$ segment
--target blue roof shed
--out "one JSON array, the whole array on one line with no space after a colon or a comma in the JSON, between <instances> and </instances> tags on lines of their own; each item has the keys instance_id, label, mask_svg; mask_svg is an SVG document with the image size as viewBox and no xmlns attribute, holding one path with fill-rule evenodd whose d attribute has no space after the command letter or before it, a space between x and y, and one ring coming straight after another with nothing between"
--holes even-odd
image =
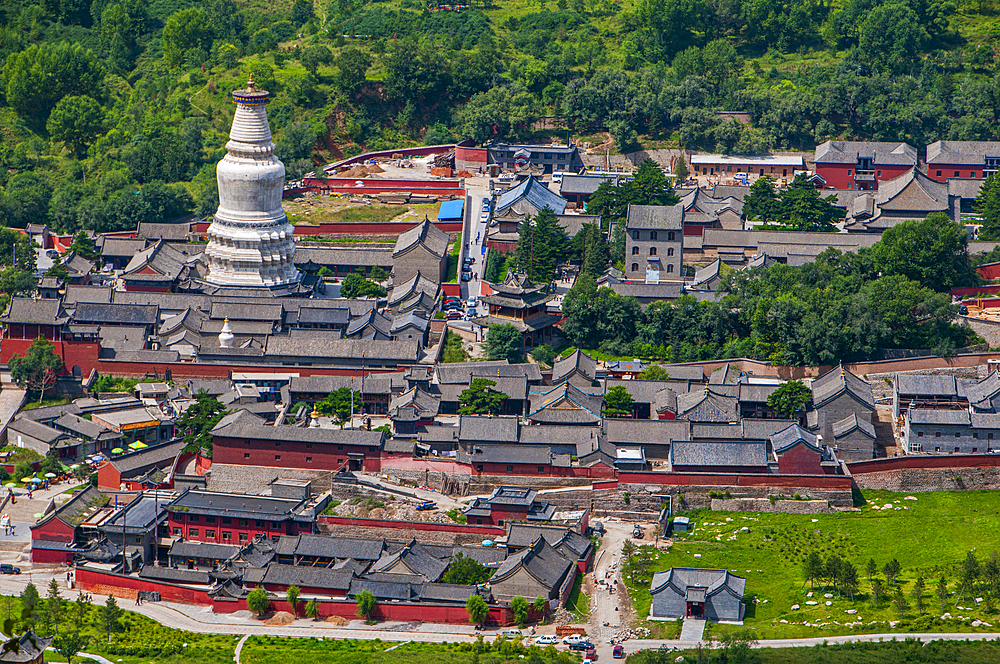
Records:
<instances>
[{"instance_id":1,"label":"blue roof shed","mask_svg":"<svg viewBox=\"0 0 1000 664\"><path fill-rule=\"evenodd\" d=\"M441 204L438 215L438 220L463 220L464 199L460 199L458 200L446 201Z\"/></svg>"}]
</instances>

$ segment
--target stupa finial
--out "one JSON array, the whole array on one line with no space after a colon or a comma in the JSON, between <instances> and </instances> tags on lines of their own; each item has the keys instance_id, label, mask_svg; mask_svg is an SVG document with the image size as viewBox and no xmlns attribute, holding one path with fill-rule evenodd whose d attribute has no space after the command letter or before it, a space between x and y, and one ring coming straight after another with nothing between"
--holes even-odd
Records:
<instances>
[{"instance_id":1,"label":"stupa finial","mask_svg":"<svg viewBox=\"0 0 1000 664\"><path fill-rule=\"evenodd\" d=\"M253 73L251 72L248 79L246 86L246 90L251 92L256 91L255 82L253 77Z\"/></svg>"}]
</instances>

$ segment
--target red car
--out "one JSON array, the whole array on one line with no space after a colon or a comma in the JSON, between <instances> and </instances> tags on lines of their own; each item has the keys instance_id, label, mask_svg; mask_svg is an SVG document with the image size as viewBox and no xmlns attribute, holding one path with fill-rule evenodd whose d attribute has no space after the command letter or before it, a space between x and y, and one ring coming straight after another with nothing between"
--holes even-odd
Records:
<instances>
[{"instance_id":1,"label":"red car","mask_svg":"<svg viewBox=\"0 0 1000 664\"><path fill-rule=\"evenodd\" d=\"M459 320L462 318L462 314L459 311L453 310L447 313L445 317L448 320Z\"/></svg>"},{"instance_id":2,"label":"red car","mask_svg":"<svg viewBox=\"0 0 1000 664\"><path fill-rule=\"evenodd\" d=\"M613 652L613 658L617 659L624 658L625 654L624 653L623 646L619 644L614 647Z\"/></svg>"}]
</instances>

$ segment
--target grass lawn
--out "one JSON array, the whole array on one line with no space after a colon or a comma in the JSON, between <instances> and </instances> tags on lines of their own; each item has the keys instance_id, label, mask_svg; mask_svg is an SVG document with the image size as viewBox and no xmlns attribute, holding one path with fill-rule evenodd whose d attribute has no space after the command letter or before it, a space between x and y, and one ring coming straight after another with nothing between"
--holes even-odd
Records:
<instances>
[{"instance_id":1,"label":"grass lawn","mask_svg":"<svg viewBox=\"0 0 1000 664\"><path fill-rule=\"evenodd\" d=\"M462 234L459 234L457 239L453 243L448 258L448 266L446 271L445 280L446 283L457 283L459 258L462 245Z\"/></svg>"},{"instance_id":2,"label":"grass lawn","mask_svg":"<svg viewBox=\"0 0 1000 664\"><path fill-rule=\"evenodd\" d=\"M576 618L580 621L585 621L589 618L590 606L590 600L588 595L582 592L582 584L584 575L578 573L566 605L567 610L575 614Z\"/></svg>"},{"instance_id":3,"label":"grass lawn","mask_svg":"<svg viewBox=\"0 0 1000 664\"><path fill-rule=\"evenodd\" d=\"M7 445L0 450L3 452L13 452L13 454L5 459L5 463L15 465L22 462L33 462L43 460L42 456L30 448L23 448L12 445Z\"/></svg>"},{"instance_id":4,"label":"grass lawn","mask_svg":"<svg viewBox=\"0 0 1000 664\"><path fill-rule=\"evenodd\" d=\"M41 404L37 399L29 398L21 410L32 410L42 407L62 405L68 404L70 401L70 397L57 397L53 396L44 398Z\"/></svg>"},{"instance_id":5,"label":"grass lawn","mask_svg":"<svg viewBox=\"0 0 1000 664\"><path fill-rule=\"evenodd\" d=\"M641 546L622 571L636 611L641 618L648 615L650 600L648 589L653 572L675 566L725 568L747 579L746 594L758 600L747 604L746 626L752 628L760 638L801 637L889 631L997 631L1000 615L970 598L958 600L958 570L968 551L974 551L981 563L1000 545L1000 492L939 492L915 494L916 500L906 500L906 494L871 491L864 494L868 502L860 511L813 515L715 512L700 509L689 514L697 525L693 532L678 538L667 551ZM807 556L815 550L825 560L834 554L856 566L860 584L853 603L846 597L823 597L834 591L818 582L813 597L809 597L802 566ZM879 570L892 559L898 560L902 568L898 583L908 604L901 617L889 599L896 586L890 586L878 609L874 605L865 565L873 558ZM941 605L936 593L937 579L945 576L949 593L946 608L954 618L941 620ZM925 578L924 612L914 609L913 585L918 576ZM710 625L709 633L719 634L736 628L724 625ZM974 617L994 626L971 627ZM888 504L892 509L875 509Z\"/></svg>"},{"instance_id":6,"label":"grass lawn","mask_svg":"<svg viewBox=\"0 0 1000 664\"><path fill-rule=\"evenodd\" d=\"M456 333L449 331L446 336L444 348L442 352L442 363L449 363L464 362L468 361L468 354L463 347L463 339Z\"/></svg>"}]
</instances>

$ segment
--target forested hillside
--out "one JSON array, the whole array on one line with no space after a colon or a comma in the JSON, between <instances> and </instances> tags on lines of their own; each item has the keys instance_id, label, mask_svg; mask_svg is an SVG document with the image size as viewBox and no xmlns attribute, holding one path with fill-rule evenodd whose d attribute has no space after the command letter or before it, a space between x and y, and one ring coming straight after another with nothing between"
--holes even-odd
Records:
<instances>
[{"instance_id":1,"label":"forested hillside","mask_svg":"<svg viewBox=\"0 0 1000 664\"><path fill-rule=\"evenodd\" d=\"M214 171L233 110L227 94L244 83L248 72L275 96L268 110L279 149L292 177L324 160L369 149L470 138L530 138L532 119L557 115L574 135L595 140L607 129L621 150L664 145L747 152L783 147L805 148L833 136L908 140L917 145L936 138L985 139L996 137L1000 87L993 44L1000 27L995 0L957 5L947 0L657 0L559 0L555 1L495 0L474 8L429 7L419 0L399 2L280 0L1 0L0 7L2 63L2 215L10 227L45 221L59 231L133 229L136 220L169 219L190 211L209 214L216 205ZM716 116L720 109L750 111L752 127Z\"/></svg>"}]
</instances>

